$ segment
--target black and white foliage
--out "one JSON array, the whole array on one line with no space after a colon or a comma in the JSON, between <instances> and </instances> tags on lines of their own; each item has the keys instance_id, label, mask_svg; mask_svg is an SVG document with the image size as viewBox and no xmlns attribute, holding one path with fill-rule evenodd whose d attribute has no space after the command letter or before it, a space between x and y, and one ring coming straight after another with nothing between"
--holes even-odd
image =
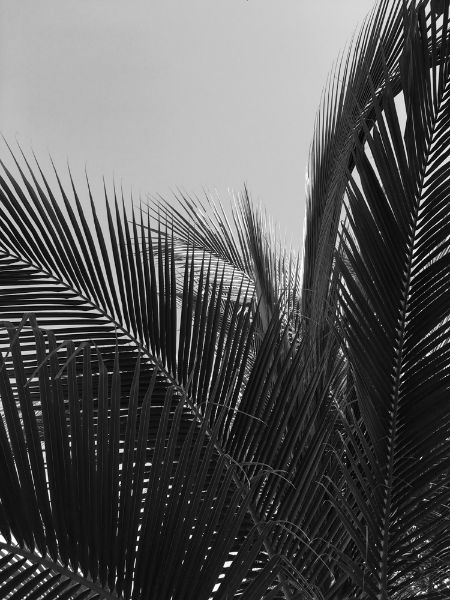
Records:
<instances>
[{"instance_id":1,"label":"black and white foliage","mask_svg":"<svg viewBox=\"0 0 450 600\"><path fill-rule=\"evenodd\" d=\"M14 150L2 162L0 178L0 597L7 599L108 599L241 600L438 599L450 597L450 59L449 2L406 2L381 0L331 79L318 115L310 162L307 219L302 259L282 247L245 190L235 201L231 217L214 201L179 196L174 202L128 205L116 191L94 202L88 185L85 205L75 185L64 186L56 170L54 183L37 162Z\"/></svg>"}]
</instances>

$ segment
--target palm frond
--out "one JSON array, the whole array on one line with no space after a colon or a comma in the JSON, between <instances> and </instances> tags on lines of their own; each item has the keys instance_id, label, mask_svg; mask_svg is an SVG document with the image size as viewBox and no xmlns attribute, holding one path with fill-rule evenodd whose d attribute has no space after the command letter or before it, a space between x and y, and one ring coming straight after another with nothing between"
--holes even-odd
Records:
<instances>
[{"instance_id":1,"label":"palm frond","mask_svg":"<svg viewBox=\"0 0 450 600\"><path fill-rule=\"evenodd\" d=\"M346 185L348 171L352 169L354 138L364 137L364 125L369 126L374 121L373 88L378 102L382 102L385 71L391 75L397 92L401 90L398 78L398 64L403 42L403 12L401 3L381 0L368 17L353 43L332 72L317 116L314 136L310 152L307 180L307 201L303 264L304 274L303 281L302 310L311 320L312 324L322 320L322 316L327 314L329 302L329 287L331 278L333 259Z\"/></svg>"},{"instance_id":2,"label":"palm frond","mask_svg":"<svg viewBox=\"0 0 450 600\"><path fill-rule=\"evenodd\" d=\"M29 361L29 341L26 355L15 328L7 324L14 366L10 367L1 358L0 389L3 413L0 423L0 441L2 450L1 531L3 598L13 589L20 595L32 590L36 594L76 594L75 598L142 598L156 593L159 597L220 598L245 590L250 585L274 586L283 568L282 561L269 558L263 548L267 530L275 524L256 524L239 537L257 484L242 475L241 467L224 454L217 456L217 433L227 410L222 410L211 433L207 425L208 419L183 422L185 399L171 386L162 397L158 381L163 375L156 368L142 397L141 382L143 363L138 359L130 386L122 380L118 345L110 375L100 352L83 343L78 353L72 343L59 350L52 334L46 336L33 319L31 331L35 343L34 364L38 383L26 378L25 356ZM123 392L129 399L127 408L120 406ZM98 365L96 375L92 371L93 354Z\"/></svg>"},{"instance_id":3,"label":"palm frond","mask_svg":"<svg viewBox=\"0 0 450 600\"><path fill-rule=\"evenodd\" d=\"M401 597L428 588L431 595L448 588L450 533L448 515L450 412L448 397L450 387L448 297L450 287L448 249L450 226L448 204L450 167L448 161L450 88L449 82L448 2L439 29L435 13L423 5L405 15L405 41L399 65L406 112L405 133L394 98L395 86L386 71L382 111L375 99L376 123L370 133L366 127L363 140L355 140L353 157L355 168L347 189L346 224L342 228L342 246L336 262L340 275L340 305L343 317L344 342L355 381L356 407L350 408L346 420L346 447L340 459L343 481L333 501L352 533L355 555L343 562L356 585L370 598Z\"/></svg>"}]
</instances>

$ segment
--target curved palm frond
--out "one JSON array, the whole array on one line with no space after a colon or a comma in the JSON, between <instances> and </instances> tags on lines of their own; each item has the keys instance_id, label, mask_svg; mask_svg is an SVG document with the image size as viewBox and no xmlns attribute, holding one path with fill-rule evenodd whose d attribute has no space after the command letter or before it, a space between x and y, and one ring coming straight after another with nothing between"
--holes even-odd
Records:
<instances>
[{"instance_id":1,"label":"curved palm frond","mask_svg":"<svg viewBox=\"0 0 450 600\"><path fill-rule=\"evenodd\" d=\"M310 318L312 323L321 322L328 311L330 286L335 249L349 169L353 169L353 149L355 137L363 139L365 129L374 123L374 99L376 104L383 102L384 79L386 70L391 76L396 94L401 89L398 73L399 58L402 50L404 29L402 3L381 0L366 20L355 40L332 73L316 119L315 132L310 152L307 180L307 198L303 266L304 271L302 301L302 312Z\"/></svg>"},{"instance_id":2,"label":"curved palm frond","mask_svg":"<svg viewBox=\"0 0 450 600\"><path fill-rule=\"evenodd\" d=\"M348 408L345 419L346 434L345 453L341 458L342 484L333 501L353 535L354 557L342 560L348 574L368 598L409 598L414 591L420 597L435 597L449 588L450 524L448 507L450 451L450 409L449 314L450 164L447 157L450 139L450 41L448 32L449 14L447 1L440 28L435 13L423 5L405 15L405 39L399 69L406 113L406 125L402 133L400 109L394 102L395 86L386 71L382 111L375 99L376 122L371 132L364 131L365 147L361 139L355 140L353 156L355 168L347 189L346 223L342 228L342 246L336 260L340 278L340 306L343 317L343 338L355 383L356 405Z\"/></svg>"}]
</instances>

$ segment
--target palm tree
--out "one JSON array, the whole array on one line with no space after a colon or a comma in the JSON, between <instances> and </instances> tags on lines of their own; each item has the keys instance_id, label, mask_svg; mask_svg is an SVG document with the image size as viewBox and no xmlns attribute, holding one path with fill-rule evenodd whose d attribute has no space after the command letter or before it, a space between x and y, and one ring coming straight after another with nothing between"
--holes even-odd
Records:
<instances>
[{"instance_id":1,"label":"palm tree","mask_svg":"<svg viewBox=\"0 0 450 600\"><path fill-rule=\"evenodd\" d=\"M2 352L0 363L0 597L7 599L279 599L297 600L450 598L450 252L450 61L449 2L379 2L331 79L318 115L310 162L307 216L302 260L279 243L264 213L254 208L246 188L235 201L230 217L217 201L185 197L126 208L122 194L105 192L105 223L101 223L88 184L89 208L84 207L72 179L69 194L55 169L55 187L36 161L11 153L16 173L3 162L0 178L0 341Z\"/></svg>"}]
</instances>

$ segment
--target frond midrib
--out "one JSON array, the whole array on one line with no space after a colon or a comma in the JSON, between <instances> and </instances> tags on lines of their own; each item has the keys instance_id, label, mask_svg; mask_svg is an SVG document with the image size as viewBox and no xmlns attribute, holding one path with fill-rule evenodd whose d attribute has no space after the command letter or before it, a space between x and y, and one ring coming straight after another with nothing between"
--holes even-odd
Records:
<instances>
[{"instance_id":1,"label":"frond midrib","mask_svg":"<svg viewBox=\"0 0 450 600\"><path fill-rule=\"evenodd\" d=\"M385 594L388 588L388 559L390 540L391 511L395 472L396 442L398 423L398 414L400 409L401 381L404 363L404 349L406 341L406 332L410 316L409 303L414 280L417 275L414 271L415 253L417 238L421 236L420 212L423 199L423 190L426 189L427 165L433 154L434 132L441 116L440 104L445 101L446 92L444 88L438 102L433 107L433 120L426 141L426 149L423 154L421 167L415 194L413 212L408 235L403 277L404 277L401 295L399 301L400 305L396 329L397 333L394 346L393 385L391 393L391 402L388 425L388 456L385 483L385 491L382 521L382 545L380 553L380 565L379 592Z\"/></svg>"}]
</instances>

